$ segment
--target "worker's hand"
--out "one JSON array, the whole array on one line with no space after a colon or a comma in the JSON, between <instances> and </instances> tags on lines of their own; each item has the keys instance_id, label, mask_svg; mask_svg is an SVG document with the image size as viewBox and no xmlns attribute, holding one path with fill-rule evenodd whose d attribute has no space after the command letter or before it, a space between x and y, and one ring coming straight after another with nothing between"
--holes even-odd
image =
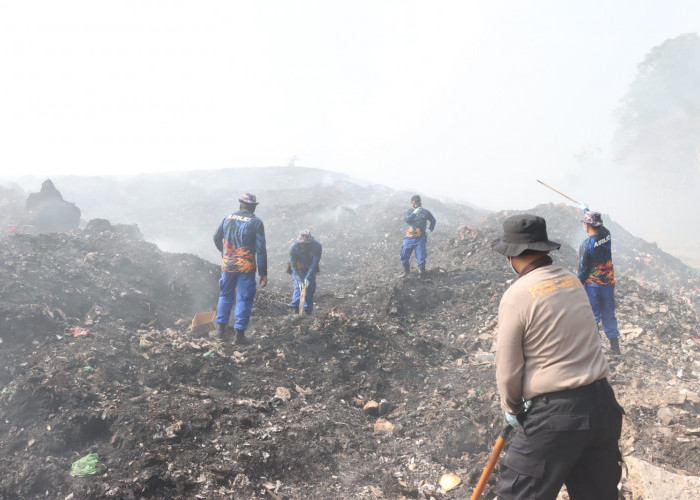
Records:
<instances>
[{"instance_id":1,"label":"worker's hand","mask_svg":"<svg viewBox=\"0 0 700 500\"><path fill-rule=\"evenodd\" d=\"M432 234L430 233L432 232L429 228L427 229L426 230L426 235Z\"/></svg>"},{"instance_id":2,"label":"worker's hand","mask_svg":"<svg viewBox=\"0 0 700 500\"><path fill-rule=\"evenodd\" d=\"M520 422L517 420L517 416L508 412L504 412L505 419L509 425L515 429L516 429L521 426Z\"/></svg>"},{"instance_id":3,"label":"worker's hand","mask_svg":"<svg viewBox=\"0 0 700 500\"><path fill-rule=\"evenodd\" d=\"M265 288L268 282L268 280L267 276L260 276L259 282L262 288Z\"/></svg>"},{"instance_id":4,"label":"worker's hand","mask_svg":"<svg viewBox=\"0 0 700 500\"><path fill-rule=\"evenodd\" d=\"M305 280L304 278L303 287L305 288L309 286L309 280L307 277Z\"/></svg>"},{"instance_id":5,"label":"worker's hand","mask_svg":"<svg viewBox=\"0 0 700 500\"><path fill-rule=\"evenodd\" d=\"M418 214L422 211L422 207L418 207L413 210L413 214Z\"/></svg>"},{"instance_id":6,"label":"worker's hand","mask_svg":"<svg viewBox=\"0 0 700 500\"><path fill-rule=\"evenodd\" d=\"M578 208L582 209L585 212L589 211L589 208L587 204L585 203L579 203L578 206Z\"/></svg>"}]
</instances>

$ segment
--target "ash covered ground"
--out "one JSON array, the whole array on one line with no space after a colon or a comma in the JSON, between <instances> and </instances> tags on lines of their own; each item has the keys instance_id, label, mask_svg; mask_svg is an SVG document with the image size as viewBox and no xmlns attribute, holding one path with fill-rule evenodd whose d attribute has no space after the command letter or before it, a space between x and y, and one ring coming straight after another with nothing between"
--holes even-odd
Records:
<instances>
[{"instance_id":1,"label":"ash covered ground","mask_svg":"<svg viewBox=\"0 0 700 500\"><path fill-rule=\"evenodd\" d=\"M250 329L252 344L241 347L190 332L191 316L211 309L218 298L218 266L205 256L216 254L210 237L222 216L236 207L187 202L188 210L162 213L148 209L135 225L95 218L70 232L43 234L5 231L0 241L0 488L0 498L464 498L470 495L502 424L492 365L498 304L512 277L503 258L490 250L508 211L490 215L470 207L426 199L424 205L434 213L439 223L429 242L428 279L400 279L398 259L407 194L343 183L304 188L263 191L258 212L267 225L270 286L257 294ZM613 234L622 358L610 358L612 384L627 413L620 446L628 463L643 463L688 479L700 476L700 331L698 313L699 273L606 220ZM289 242L300 227L309 227L325 246L314 315L306 318L287 313L292 283L283 270ZM544 205L528 211L546 216L551 238L565 243L554 261L574 270L579 227L579 211L563 205ZM621 486L624 498L654 498L653 487L626 475ZM189 253L169 253L150 242L178 233L193 246ZM91 453L99 455L97 475L71 477L71 463ZM0 215L7 225L22 213L9 195ZM438 483L444 473L459 475L463 484L447 493ZM700 493L684 485L688 499Z\"/></svg>"}]
</instances>

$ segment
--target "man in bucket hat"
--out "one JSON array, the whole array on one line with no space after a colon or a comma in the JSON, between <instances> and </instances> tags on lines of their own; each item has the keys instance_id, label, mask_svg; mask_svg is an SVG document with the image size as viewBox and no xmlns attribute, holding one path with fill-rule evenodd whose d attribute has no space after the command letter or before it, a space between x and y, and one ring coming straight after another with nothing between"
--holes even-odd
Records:
<instances>
[{"instance_id":1,"label":"man in bucket hat","mask_svg":"<svg viewBox=\"0 0 700 500\"><path fill-rule=\"evenodd\" d=\"M607 380L608 366L599 343L597 327L583 286L573 273L553 263L548 253L561 245L548 239L545 219L528 214L511 216L503 223L504 235L492 247L507 258L518 277L504 294L499 305L496 360L497 387L506 419L516 431L502 463L501 476L496 488L498 499L534 498L555 499L564 483L572 499L617 499L621 457L618 446L623 413Z\"/></svg>"},{"instance_id":2,"label":"man in bucket hat","mask_svg":"<svg viewBox=\"0 0 700 500\"><path fill-rule=\"evenodd\" d=\"M245 331L248 325L256 291L255 273L257 268L260 279L260 283L263 288L267 285L267 266L266 243L263 221L254 214L258 203L255 195L248 193L239 198L239 210L227 216L219 226L214 236L214 243L222 255L222 274L219 282L220 292L216 315L217 329L211 335L216 338L221 338L225 334L231 313L235 305L234 315L235 319L234 327L236 335L234 342L238 344L245 343Z\"/></svg>"},{"instance_id":3,"label":"man in bucket hat","mask_svg":"<svg viewBox=\"0 0 700 500\"><path fill-rule=\"evenodd\" d=\"M316 276L320 268L319 266L322 253L322 245L311 234L309 230L303 230L298 233L297 238L290 248L289 257L289 269L292 275L294 291L290 307L292 311L297 311L300 303L301 290L305 289L305 300L303 306L304 313L311 314L314 306L313 300L316 289Z\"/></svg>"},{"instance_id":4,"label":"man in bucket hat","mask_svg":"<svg viewBox=\"0 0 700 500\"><path fill-rule=\"evenodd\" d=\"M578 277L586 291L597 323L601 323L606 336L610 344L610 354L620 355L619 339L620 335L615 314L615 304L614 299L615 281L611 247L611 233L603 224L600 212L589 211L587 206L584 210L583 224L588 236L582 243L579 249L579 256Z\"/></svg>"}]
</instances>

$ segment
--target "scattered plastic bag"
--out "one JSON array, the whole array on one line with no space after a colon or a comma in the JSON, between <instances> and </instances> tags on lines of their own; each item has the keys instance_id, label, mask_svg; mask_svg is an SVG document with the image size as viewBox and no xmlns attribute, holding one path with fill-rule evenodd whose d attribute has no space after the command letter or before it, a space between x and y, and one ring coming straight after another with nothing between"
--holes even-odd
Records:
<instances>
[{"instance_id":1,"label":"scattered plastic bag","mask_svg":"<svg viewBox=\"0 0 700 500\"><path fill-rule=\"evenodd\" d=\"M71 467L71 476L78 477L83 477L93 475L97 473L98 455L97 453L91 453L73 463Z\"/></svg>"}]
</instances>

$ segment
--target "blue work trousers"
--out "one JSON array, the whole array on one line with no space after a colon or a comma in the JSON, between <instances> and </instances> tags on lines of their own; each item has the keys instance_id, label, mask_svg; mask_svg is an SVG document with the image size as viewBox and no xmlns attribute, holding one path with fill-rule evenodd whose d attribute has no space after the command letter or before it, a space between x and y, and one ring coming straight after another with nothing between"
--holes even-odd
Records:
<instances>
[{"instance_id":1,"label":"blue work trousers","mask_svg":"<svg viewBox=\"0 0 700 500\"><path fill-rule=\"evenodd\" d=\"M614 295L615 285L605 285L587 282L584 285L597 323L601 323L607 339L611 339L620 337L617 320L615 314L615 306Z\"/></svg>"},{"instance_id":2,"label":"blue work trousers","mask_svg":"<svg viewBox=\"0 0 700 500\"><path fill-rule=\"evenodd\" d=\"M313 311L313 300L316 289L316 275L314 274L308 278L310 283L306 289L305 301L303 306L303 310L309 313ZM298 309L300 301L300 295L301 293L300 284L296 278L293 278L293 295L290 307Z\"/></svg>"},{"instance_id":3,"label":"blue work trousers","mask_svg":"<svg viewBox=\"0 0 700 500\"><path fill-rule=\"evenodd\" d=\"M254 299L256 292L256 273L222 272L221 278L219 282L220 291L220 295L218 303L216 321L218 323L228 324L232 309L236 306L234 312L235 320L234 328L240 330L246 330L248 326Z\"/></svg>"},{"instance_id":4,"label":"blue work trousers","mask_svg":"<svg viewBox=\"0 0 700 500\"><path fill-rule=\"evenodd\" d=\"M427 249L426 244L427 238L425 235L417 238L405 236L404 239L401 251L401 263L405 265L409 263L410 256L414 249L418 266L424 266L426 261L427 253Z\"/></svg>"}]
</instances>

